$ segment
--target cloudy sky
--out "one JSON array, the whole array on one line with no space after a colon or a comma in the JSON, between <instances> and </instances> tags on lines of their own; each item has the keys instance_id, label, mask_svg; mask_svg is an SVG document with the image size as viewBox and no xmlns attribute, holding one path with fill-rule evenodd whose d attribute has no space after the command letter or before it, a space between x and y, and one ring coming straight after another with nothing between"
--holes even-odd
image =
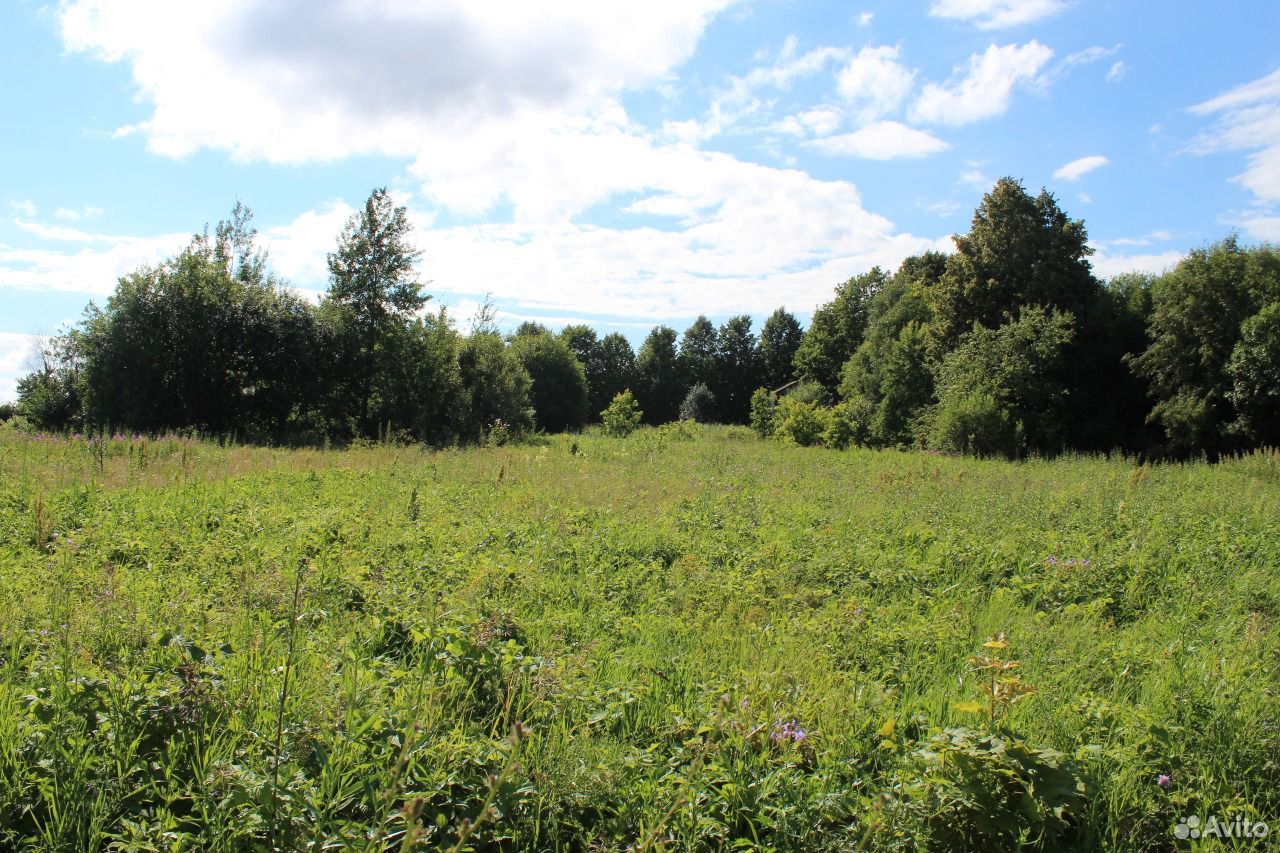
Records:
<instances>
[{"instance_id":1,"label":"cloudy sky","mask_svg":"<svg viewBox=\"0 0 1280 853\"><path fill-rule=\"evenodd\" d=\"M1067 212L1087 222L1099 275L1165 268L1187 250L1236 230L1248 240L1280 240L1280 3L1110 0L920 0L916 2L804 2L800 0L541 0L344 0L189 3L170 0L14 0L0 6L0 106L5 156L0 159L0 399L11 398L35 333L52 334L111 293L118 275L173 253L203 224L224 218L237 199L252 208L275 269L298 289L323 291L326 257L344 220L375 186L388 185L412 211L430 292L463 322L489 293L509 325L531 316L554 326L577 319L639 339L656 322L682 329L696 315L764 314L783 304L804 318L849 276L929 248L947 248L993 180L1007 174L1054 193Z\"/></svg>"}]
</instances>

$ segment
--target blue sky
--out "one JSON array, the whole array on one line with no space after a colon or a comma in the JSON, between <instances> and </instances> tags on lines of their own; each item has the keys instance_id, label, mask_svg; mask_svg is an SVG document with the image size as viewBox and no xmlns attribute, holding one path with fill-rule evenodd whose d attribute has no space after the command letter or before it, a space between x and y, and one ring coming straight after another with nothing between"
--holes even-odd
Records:
<instances>
[{"instance_id":1,"label":"blue sky","mask_svg":"<svg viewBox=\"0 0 1280 853\"><path fill-rule=\"evenodd\" d=\"M33 339L77 320L88 300L104 301L124 272L173 254L202 224L224 218L237 199L251 207L275 269L295 288L317 293L325 288L325 259L344 220L375 186L388 185L411 211L428 291L464 325L489 294L509 325L532 316L555 326L577 319L639 339L657 322L683 329L695 315L765 314L783 304L805 319L840 280L928 248L948 248L996 177L1012 174L1033 191L1046 186L1070 214L1087 221L1098 275L1166 268L1187 250L1236 230L1249 242L1280 238L1280 4L1066 0L922 0L918 3L655 0L646 3L291 0L205 4L77 0L54 4L18 0L0 6L0 109L5 147L0 163L0 400L12 397Z\"/></svg>"}]
</instances>

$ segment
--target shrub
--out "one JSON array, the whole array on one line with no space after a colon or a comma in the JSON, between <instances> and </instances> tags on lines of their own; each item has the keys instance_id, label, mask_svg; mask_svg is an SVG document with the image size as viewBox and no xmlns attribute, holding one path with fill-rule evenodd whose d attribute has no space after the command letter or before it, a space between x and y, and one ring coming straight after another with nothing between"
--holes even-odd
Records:
<instances>
[{"instance_id":1,"label":"shrub","mask_svg":"<svg viewBox=\"0 0 1280 853\"><path fill-rule=\"evenodd\" d=\"M811 446L820 442L828 424L827 410L812 403L800 401L788 395L779 401L775 418L774 435L783 441L801 446Z\"/></svg>"},{"instance_id":2,"label":"shrub","mask_svg":"<svg viewBox=\"0 0 1280 853\"><path fill-rule=\"evenodd\" d=\"M860 423L857 419L857 413L851 406L839 405L827 410L827 423L821 438L823 446L839 449L845 449L856 443L864 443L866 435L865 420Z\"/></svg>"},{"instance_id":3,"label":"shrub","mask_svg":"<svg viewBox=\"0 0 1280 853\"><path fill-rule=\"evenodd\" d=\"M716 402L714 395L705 383L698 383L690 389L680 406L679 414L680 420L690 420L700 423L710 423L714 418Z\"/></svg>"},{"instance_id":4,"label":"shrub","mask_svg":"<svg viewBox=\"0 0 1280 853\"><path fill-rule=\"evenodd\" d=\"M891 805L890 812L903 810L922 823L928 838L923 847L941 850L1051 850L1083 849L1089 843L1079 824L1079 817L1087 812L1086 785L1068 757L1052 749L1033 747L1006 733L986 734L958 726L937 733L909 757L909 777L902 789L907 801Z\"/></svg>"},{"instance_id":5,"label":"shrub","mask_svg":"<svg viewBox=\"0 0 1280 853\"><path fill-rule=\"evenodd\" d=\"M610 405L601 412L604 434L616 437L624 437L629 435L638 427L643 415L631 391L628 389L616 395Z\"/></svg>"},{"instance_id":6,"label":"shrub","mask_svg":"<svg viewBox=\"0 0 1280 853\"><path fill-rule=\"evenodd\" d=\"M750 405L750 426L761 438L768 438L773 434L775 417L778 403L777 395L763 387L757 389L752 395Z\"/></svg>"},{"instance_id":7,"label":"shrub","mask_svg":"<svg viewBox=\"0 0 1280 853\"><path fill-rule=\"evenodd\" d=\"M786 396L795 400L816 405L825 405L828 401L828 393L820 383L807 381L799 383L787 392Z\"/></svg>"},{"instance_id":8,"label":"shrub","mask_svg":"<svg viewBox=\"0 0 1280 853\"><path fill-rule=\"evenodd\" d=\"M980 456L1015 455L1017 444L1017 432L1008 415L988 393L977 392L946 401L937 410L929 436L929 445L937 449Z\"/></svg>"}]
</instances>

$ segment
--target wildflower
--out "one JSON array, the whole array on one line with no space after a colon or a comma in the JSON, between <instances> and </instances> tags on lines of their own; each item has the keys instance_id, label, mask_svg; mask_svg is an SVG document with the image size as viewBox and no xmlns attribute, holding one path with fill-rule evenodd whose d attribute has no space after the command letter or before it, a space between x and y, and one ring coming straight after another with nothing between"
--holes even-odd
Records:
<instances>
[{"instance_id":1,"label":"wildflower","mask_svg":"<svg viewBox=\"0 0 1280 853\"><path fill-rule=\"evenodd\" d=\"M775 723L774 728L770 735L770 741L776 744L790 741L798 744L804 742L807 738L807 734L799 725L795 719L785 721L779 721Z\"/></svg>"},{"instance_id":2,"label":"wildflower","mask_svg":"<svg viewBox=\"0 0 1280 853\"><path fill-rule=\"evenodd\" d=\"M1171 786L1171 777L1167 774L1160 774L1156 780L1157 785L1166 790Z\"/></svg>"}]
</instances>

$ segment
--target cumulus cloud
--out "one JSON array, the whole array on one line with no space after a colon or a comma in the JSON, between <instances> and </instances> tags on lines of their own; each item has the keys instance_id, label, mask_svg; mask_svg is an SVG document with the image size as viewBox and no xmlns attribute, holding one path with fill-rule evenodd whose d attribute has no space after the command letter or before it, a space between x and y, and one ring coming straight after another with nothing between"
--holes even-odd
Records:
<instances>
[{"instance_id":1,"label":"cumulus cloud","mask_svg":"<svg viewBox=\"0 0 1280 853\"><path fill-rule=\"evenodd\" d=\"M335 159L370 152L402 157L418 191L409 203L430 289L466 300L492 294L508 311L560 315L584 313L647 320L744 311L764 313L784 302L801 310L829 299L833 284L875 264L890 266L938 241L905 233L865 207L854 184L751 162L698 146L736 123L760 118L755 130L771 126L774 98L805 77L852 62L851 50L829 47L804 50L791 38L773 58L720 87L706 116L670 120L657 129L636 124L621 105L622 93L635 88L659 89L692 52L707 23L730 0L664 0L639 7L568 0L532 5L513 2L416 4L393 0L325 4L231 2L179 8L157 1L70 0L60 11L67 49L129 66L147 117L131 129L162 155L181 156L209 147L242 159L286 163ZM120 272L178 250L186 239L125 238L30 220L42 239L59 245L0 257L0 286L63 287L108 293ZM261 227L272 265L290 282L313 293L325 286L325 257L356 199L337 199L286 222ZM945 143L902 124L878 120L843 141L861 156L919 156ZM799 109L792 117L797 137L816 140L840 130L846 104ZM434 224L483 216L501 205L503 221L469 225ZM589 210L614 203L608 226L590 223ZM897 48L878 58L891 63Z\"/></svg>"},{"instance_id":2,"label":"cumulus cloud","mask_svg":"<svg viewBox=\"0 0 1280 853\"><path fill-rule=\"evenodd\" d=\"M808 141L806 146L828 155L842 155L877 160L923 157L943 151L948 147L947 143L930 134L895 121L880 121L866 126L854 132Z\"/></svg>"},{"instance_id":3,"label":"cumulus cloud","mask_svg":"<svg viewBox=\"0 0 1280 853\"><path fill-rule=\"evenodd\" d=\"M1171 251L1149 254L1113 255L1100 248L1090 260L1094 273L1101 278L1106 279L1120 274L1134 272L1158 275L1172 268L1185 257L1185 253L1178 251Z\"/></svg>"},{"instance_id":4,"label":"cumulus cloud","mask_svg":"<svg viewBox=\"0 0 1280 853\"><path fill-rule=\"evenodd\" d=\"M61 8L60 21L65 47L111 62L128 61L141 102L151 105L151 115L134 127L154 152L181 157L205 146L228 151L241 158L283 162L329 160L363 152L413 156L420 134L488 118L586 106L609 94L658 82L691 54L706 24L730 0L665 0L639 5L567 0L530 4L516 0L473 3L457 0L427 4L380 0L356 3L285 0L264 5L247 0L191 5L152 0L122 3L105 0L74 0Z\"/></svg>"},{"instance_id":5,"label":"cumulus cloud","mask_svg":"<svg viewBox=\"0 0 1280 853\"><path fill-rule=\"evenodd\" d=\"M930 7L929 14L935 17L955 19L973 23L981 29L1000 29L1030 23L1055 15L1066 7L1064 0L935 0Z\"/></svg>"},{"instance_id":6,"label":"cumulus cloud","mask_svg":"<svg viewBox=\"0 0 1280 853\"><path fill-rule=\"evenodd\" d=\"M1268 75L1237 87L1189 108L1192 114L1200 116L1216 116L1217 120L1212 128L1198 136L1191 145L1192 151L1202 154L1227 150L1251 151L1245 171L1234 179L1250 190L1263 203L1280 203L1280 69Z\"/></svg>"},{"instance_id":7,"label":"cumulus cloud","mask_svg":"<svg viewBox=\"0 0 1280 853\"><path fill-rule=\"evenodd\" d=\"M871 121L895 112L911 92L914 85L915 71L907 69L898 60L900 50L898 46L863 47L836 75L837 90L852 106L861 121Z\"/></svg>"},{"instance_id":8,"label":"cumulus cloud","mask_svg":"<svg viewBox=\"0 0 1280 853\"><path fill-rule=\"evenodd\" d=\"M1237 223L1251 236L1259 240L1275 243L1280 243L1280 216L1254 213L1243 216Z\"/></svg>"},{"instance_id":9,"label":"cumulus cloud","mask_svg":"<svg viewBox=\"0 0 1280 853\"><path fill-rule=\"evenodd\" d=\"M1033 80L1053 55L1052 49L1034 40L1024 45L989 46L984 53L972 55L966 65L958 67L947 84L927 83L911 110L915 120L931 123L958 126L1001 115L1007 111L1015 87Z\"/></svg>"},{"instance_id":10,"label":"cumulus cloud","mask_svg":"<svg viewBox=\"0 0 1280 853\"><path fill-rule=\"evenodd\" d=\"M1109 164L1109 158L1099 155L1093 155L1076 159L1060 167L1052 175L1059 180L1074 182L1079 180L1086 174Z\"/></svg>"},{"instance_id":11,"label":"cumulus cloud","mask_svg":"<svg viewBox=\"0 0 1280 853\"><path fill-rule=\"evenodd\" d=\"M21 248L0 245L0 290L7 288L60 291L102 296L112 293L119 277L142 266L153 264L178 251L190 240L190 234L170 234L147 237L99 234L23 220L14 220L18 227L42 240L53 243L55 247ZM58 248L58 243L74 244Z\"/></svg>"}]
</instances>

